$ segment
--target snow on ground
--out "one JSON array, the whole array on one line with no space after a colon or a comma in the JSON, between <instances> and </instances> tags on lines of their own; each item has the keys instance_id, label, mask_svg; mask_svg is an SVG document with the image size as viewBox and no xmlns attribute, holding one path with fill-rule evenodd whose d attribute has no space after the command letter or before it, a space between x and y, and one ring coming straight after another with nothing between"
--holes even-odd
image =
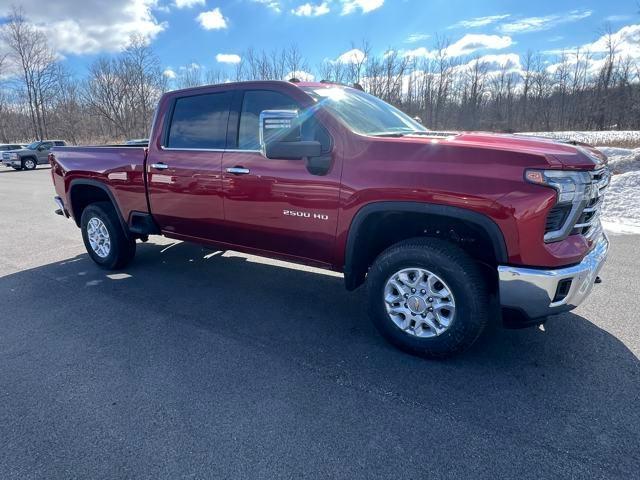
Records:
<instances>
[{"instance_id":1,"label":"snow on ground","mask_svg":"<svg viewBox=\"0 0 640 480\"><path fill-rule=\"evenodd\" d=\"M606 193L601 219L605 229L613 233L640 233L640 148L628 149L613 147L596 147L609 158L609 164L613 174L610 185Z\"/></svg>"},{"instance_id":2,"label":"snow on ground","mask_svg":"<svg viewBox=\"0 0 640 480\"><path fill-rule=\"evenodd\" d=\"M608 230L614 233L640 233L640 170L637 170L613 176L609 187L606 192L605 201L601 216L603 226Z\"/></svg>"},{"instance_id":3,"label":"snow on ground","mask_svg":"<svg viewBox=\"0 0 640 480\"><path fill-rule=\"evenodd\" d=\"M632 149L628 149L613 147L596 147L609 158L609 165L614 175L635 171L640 171L640 148Z\"/></svg>"},{"instance_id":4,"label":"snow on ground","mask_svg":"<svg viewBox=\"0 0 640 480\"><path fill-rule=\"evenodd\" d=\"M586 143L592 145L621 147L634 148L640 147L640 131L560 131L556 132L528 132L523 134L545 137L562 140L571 140Z\"/></svg>"}]
</instances>

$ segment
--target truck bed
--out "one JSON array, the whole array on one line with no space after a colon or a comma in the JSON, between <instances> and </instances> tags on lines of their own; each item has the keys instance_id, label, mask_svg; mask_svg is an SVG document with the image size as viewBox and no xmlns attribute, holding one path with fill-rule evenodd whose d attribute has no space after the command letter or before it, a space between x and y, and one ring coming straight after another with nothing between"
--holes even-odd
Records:
<instances>
[{"instance_id":1,"label":"truck bed","mask_svg":"<svg viewBox=\"0 0 640 480\"><path fill-rule=\"evenodd\" d=\"M144 175L145 164L147 149L139 146L121 146L114 146L53 147L50 157L50 162L52 166L52 175L57 194L62 198L66 198L65 205L72 205L68 193L72 184L91 184L98 183L105 187L118 205L125 221L132 211L148 212Z\"/></svg>"}]
</instances>

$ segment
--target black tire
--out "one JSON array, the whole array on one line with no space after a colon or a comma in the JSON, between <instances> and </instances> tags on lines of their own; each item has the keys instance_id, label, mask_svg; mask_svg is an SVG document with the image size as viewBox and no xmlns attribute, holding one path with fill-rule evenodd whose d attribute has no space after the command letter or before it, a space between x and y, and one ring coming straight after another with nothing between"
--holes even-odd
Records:
<instances>
[{"instance_id":1,"label":"black tire","mask_svg":"<svg viewBox=\"0 0 640 480\"><path fill-rule=\"evenodd\" d=\"M132 260L135 255L136 247L135 239L127 237L120 222L116 211L110 202L97 202L87 206L84 210L81 217L81 228L83 240L87 251L90 256L96 264L105 269L114 270L123 268ZM108 254L102 258L91 246L88 236L88 225L90 220L95 217L100 220L106 228L109 234L110 246Z\"/></svg>"},{"instance_id":2,"label":"black tire","mask_svg":"<svg viewBox=\"0 0 640 480\"><path fill-rule=\"evenodd\" d=\"M417 238L401 242L390 247L377 257L367 276L368 301L371 320L384 338L399 348L411 354L429 358L440 358L452 355L463 351L472 345L480 335L488 322L491 310L488 289L478 264L460 248L453 244L437 239ZM438 336L422 338L408 333L395 324L386 310L384 298L385 285L391 276L403 269L413 267L425 269L436 275L448 285L455 300L455 312L451 325Z\"/></svg>"},{"instance_id":3,"label":"black tire","mask_svg":"<svg viewBox=\"0 0 640 480\"><path fill-rule=\"evenodd\" d=\"M34 159L30 157L26 158L21 161L22 167L22 169L27 170L32 170L36 169L37 165L37 160Z\"/></svg>"}]
</instances>

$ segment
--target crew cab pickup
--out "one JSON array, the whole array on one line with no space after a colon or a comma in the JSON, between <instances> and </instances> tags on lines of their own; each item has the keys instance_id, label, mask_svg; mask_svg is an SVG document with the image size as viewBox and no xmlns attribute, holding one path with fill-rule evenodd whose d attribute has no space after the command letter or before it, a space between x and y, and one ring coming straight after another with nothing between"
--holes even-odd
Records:
<instances>
[{"instance_id":1,"label":"crew cab pickup","mask_svg":"<svg viewBox=\"0 0 640 480\"><path fill-rule=\"evenodd\" d=\"M61 140L46 140L42 141L36 141L24 147L19 147L16 149L2 153L2 160L7 167L11 167L17 170L34 170L38 164L47 164L49 152L53 146L66 146L65 142Z\"/></svg>"},{"instance_id":2,"label":"crew cab pickup","mask_svg":"<svg viewBox=\"0 0 640 480\"><path fill-rule=\"evenodd\" d=\"M590 292L608 252L608 241L599 223L599 208L610 177L605 156L588 146L523 136L430 131L394 107L358 89L335 84L266 81L206 86L165 93L159 102L147 146L55 147L49 157L59 214L73 218L81 231L89 256L107 270L123 268L134 258L137 242L155 234L223 249L235 250L343 272L346 288L352 290L366 282L370 317L383 336L403 350L429 357L443 357L470 347L491 318L505 318L524 325L541 323L547 316L577 307Z\"/></svg>"}]
</instances>

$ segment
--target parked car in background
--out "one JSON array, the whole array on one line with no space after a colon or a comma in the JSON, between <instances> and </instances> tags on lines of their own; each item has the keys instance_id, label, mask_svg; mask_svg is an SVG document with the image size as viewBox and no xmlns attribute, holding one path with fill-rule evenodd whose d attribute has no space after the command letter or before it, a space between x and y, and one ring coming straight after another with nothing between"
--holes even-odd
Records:
<instances>
[{"instance_id":1,"label":"parked car in background","mask_svg":"<svg viewBox=\"0 0 640 480\"><path fill-rule=\"evenodd\" d=\"M21 144L0 144L0 151L4 152L5 151L16 150L25 148L25 146Z\"/></svg>"},{"instance_id":2,"label":"parked car in background","mask_svg":"<svg viewBox=\"0 0 640 480\"><path fill-rule=\"evenodd\" d=\"M24 148L20 148L16 150L6 151L2 153L2 161L7 167L11 167L17 170L34 170L38 164L44 164L48 163L48 154L53 146L65 146L66 142L59 140L44 140L33 142Z\"/></svg>"},{"instance_id":3,"label":"parked car in background","mask_svg":"<svg viewBox=\"0 0 640 480\"><path fill-rule=\"evenodd\" d=\"M409 352L437 358L458 352L473 344L492 317L501 315L496 305L501 305L506 318L520 326L540 324L546 316L570 310L586 300L608 253L608 240L600 225L599 213L610 176L606 157L589 146L524 136L430 131L389 104L356 89L324 83L250 82L200 87L166 93L160 100L148 147L55 147L50 156L59 214L75 219L90 257L103 268L122 269L135 255L137 238L146 241L151 233L198 243L218 249L232 249L343 272L349 291L367 282L370 318L387 340Z\"/></svg>"}]
</instances>

